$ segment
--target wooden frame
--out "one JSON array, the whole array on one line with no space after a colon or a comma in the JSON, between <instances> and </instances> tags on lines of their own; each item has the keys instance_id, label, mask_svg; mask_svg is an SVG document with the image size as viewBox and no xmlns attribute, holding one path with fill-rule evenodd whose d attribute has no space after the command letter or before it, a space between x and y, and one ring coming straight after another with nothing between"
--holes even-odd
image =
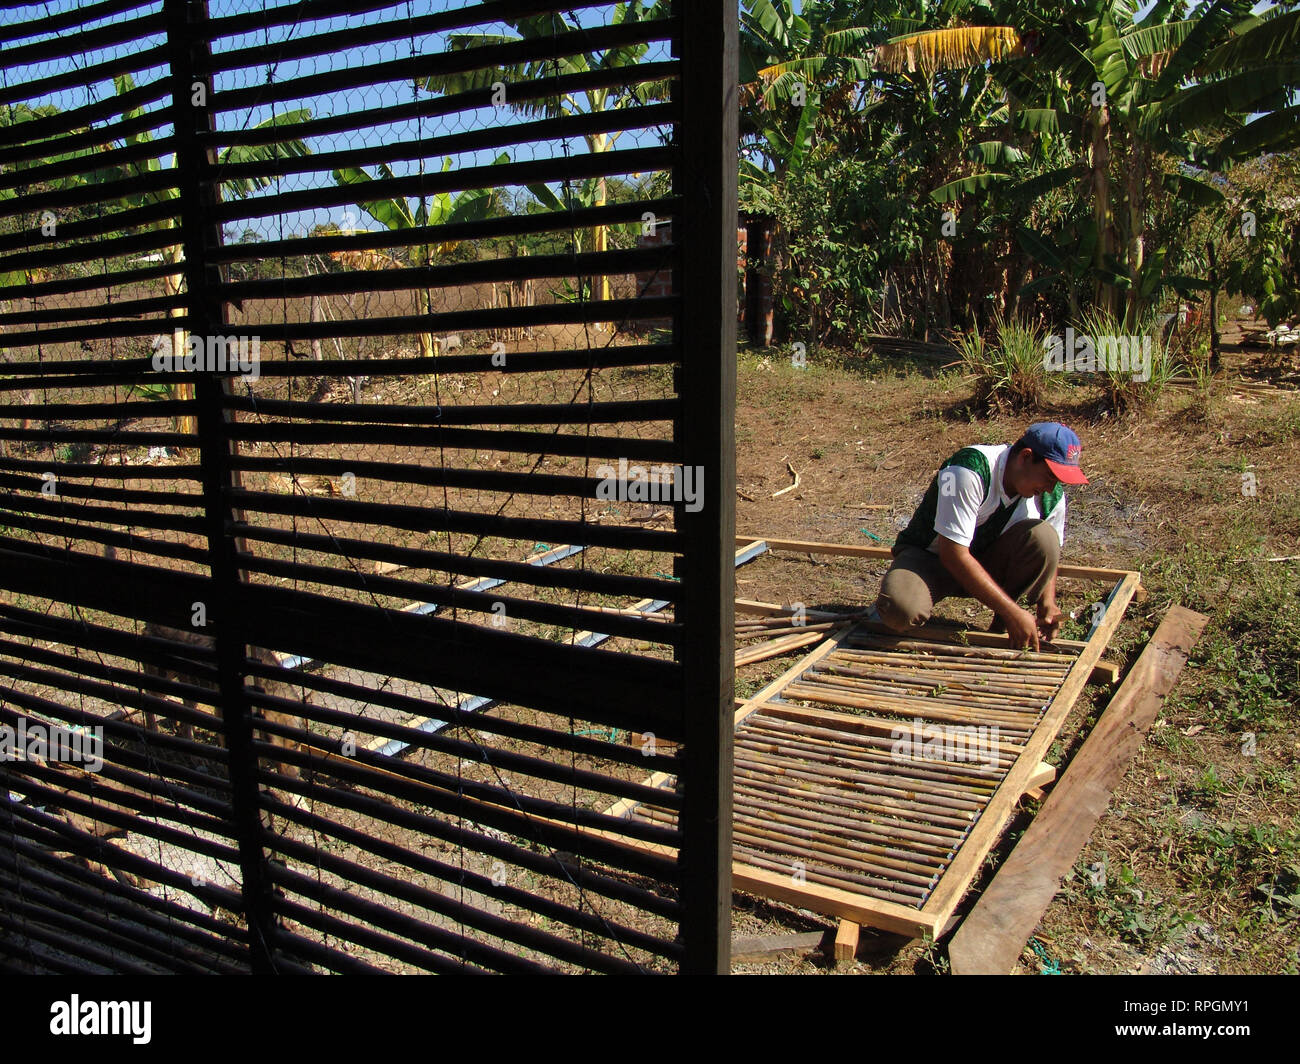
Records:
<instances>
[{"instance_id":1,"label":"wooden frame","mask_svg":"<svg viewBox=\"0 0 1300 1064\"><path fill-rule=\"evenodd\" d=\"M915 907L827 884L806 881L734 858L731 883L736 888L845 920L912 937L939 937L948 926L955 910L1025 794L1049 781L1054 771L1043 760L1083 688L1093 674L1130 601L1140 592L1140 575L1133 571L1070 566L1059 569L1062 576L1111 585L1103 613L1085 640L1070 644L1077 653L1023 745L923 902ZM848 621L828 631L825 639L790 668L736 708L732 723L737 728L765 707L779 703L781 693L838 650L859 626ZM887 549L737 536L738 550L779 549L886 559L892 556ZM831 721L843 724L855 718L832 711L781 705L781 715L788 720L804 720L811 725ZM605 810L609 816L632 818L642 803L627 798ZM737 608L752 613L770 613L772 604L747 602ZM921 632L951 640L956 630L935 625ZM665 787L673 777L658 772L645 781L648 786ZM985 638L969 641L974 647L1004 640L984 633L971 633Z\"/></svg>"}]
</instances>

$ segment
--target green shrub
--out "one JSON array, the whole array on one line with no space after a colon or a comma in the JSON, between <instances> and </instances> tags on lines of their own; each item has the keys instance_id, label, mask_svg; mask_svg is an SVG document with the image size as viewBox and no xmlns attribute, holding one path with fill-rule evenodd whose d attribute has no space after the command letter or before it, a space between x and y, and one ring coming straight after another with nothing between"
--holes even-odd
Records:
<instances>
[{"instance_id":1,"label":"green shrub","mask_svg":"<svg viewBox=\"0 0 1300 1064\"><path fill-rule=\"evenodd\" d=\"M1040 327L997 315L994 320L995 341L990 343L977 333L958 334L954 341L963 367L976 378L977 401L986 407L1016 412L1037 406L1045 394L1047 385L1044 334Z\"/></svg>"}]
</instances>

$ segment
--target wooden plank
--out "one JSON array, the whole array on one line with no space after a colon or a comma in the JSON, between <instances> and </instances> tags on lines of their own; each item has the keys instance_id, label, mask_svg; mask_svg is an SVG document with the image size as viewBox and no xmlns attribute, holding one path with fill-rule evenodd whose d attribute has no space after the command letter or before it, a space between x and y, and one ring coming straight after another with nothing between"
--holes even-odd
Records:
<instances>
[{"instance_id":1,"label":"wooden plank","mask_svg":"<svg viewBox=\"0 0 1300 1064\"><path fill-rule=\"evenodd\" d=\"M924 912L941 928L954 911L987 854L1003 831L1027 785L1055 738L1107 643L1118 626L1138 584L1138 573L1125 573L1108 597L1105 613L1069 672L1026 746L981 814L974 827L924 906Z\"/></svg>"},{"instance_id":2,"label":"wooden plank","mask_svg":"<svg viewBox=\"0 0 1300 1064\"><path fill-rule=\"evenodd\" d=\"M1046 785L1052 783L1056 778L1056 768L1045 762L1040 762L1037 771L1029 778L1024 795L1041 801L1045 793L1043 789Z\"/></svg>"},{"instance_id":3,"label":"wooden plank","mask_svg":"<svg viewBox=\"0 0 1300 1064\"><path fill-rule=\"evenodd\" d=\"M1163 701L1175 685L1190 653L1209 618L1175 605L1168 613L1039 813L950 943L949 958L954 974L1006 974L1012 970L1023 947L1081 851L1159 711Z\"/></svg>"},{"instance_id":4,"label":"wooden plank","mask_svg":"<svg viewBox=\"0 0 1300 1064\"><path fill-rule=\"evenodd\" d=\"M806 881L798 883L794 876L738 863L733 866L733 888L781 901L912 938L923 938L928 934L932 936L939 930L932 919L923 912L898 903L874 899L826 885Z\"/></svg>"},{"instance_id":5,"label":"wooden plank","mask_svg":"<svg viewBox=\"0 0 1300 1064\"><path fill-rule=\"evenodd\" d=\"M1120 672L1120 665L1105 660L1096 662L1089 676L1089 683L1105 686L1114 686L1119 682Z\"/></svg>"},{"instance_id":6,"label":"wooden plank","mask_svg":"<svg viewBox=\"0 0 1300 1064\"><path fill-rule=\"evenodd\" d=\"M765 541L769 550L789 550L802 553L836 555L892 561L893 555L890 548L782 539L749 535L737 535L737 542L751 543L757 540ZM1057 571L1060 577L1112 584L1120 580L1129 571L1076 565L1060 565ZM1139 602L1145 598L1144 588L1138 595Z\"/></svg>"},{"instance_id":7,"label":"wooden plank","mask_svg":"<svg viewBox=\"0 0 1300 1064\"><path fill-rule=\"evenodd\" d=\"M837 967L842 964L852 963L855 959L859 943L860 925L847 919L840 919L834 944L834 960Z\"/></svg>"},{"instance_id":8,"label":"wooden plank","mask_svg":"<svg viewBox=\"0 0 1300 1064\"><path fill-rule=\"evenodd\" d=\"M800 958L821 949L828 932L817 931L797 934L752 936L732 939L731 952L731 964L762 963L782 958Z\"/></svg>"}]
</instances>

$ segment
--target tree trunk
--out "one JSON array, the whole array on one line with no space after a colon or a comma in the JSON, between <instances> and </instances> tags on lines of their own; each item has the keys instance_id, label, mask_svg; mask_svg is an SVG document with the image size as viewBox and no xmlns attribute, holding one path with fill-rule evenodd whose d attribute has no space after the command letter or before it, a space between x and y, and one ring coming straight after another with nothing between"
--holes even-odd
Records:
<instances>
[{"instance_id":1,"label":"tree trunk","mask_svg":"<svg viewBox=\"0 0 1300 1064\"><path fill-rule=\"evenodd\" d=\"M1141 289L1142 271L1145 264L1144 227L1141 197L1141 189L1144 182L1144 174L1134 172L1138 167L1135 160L1135 165L1127 170L1128 221L1129 229L1127 244L1128 271L1132 282L1127 303L1125 326L1128 331L1134 331L1141 317L1143 296Z\"/></svg>"},{"instance_id":2,"label":"tree trunk","mask_svg":"<svg viewBox=\"0 0 1300 1064\"><path fill-rule=\"evenodd\" d=\"M177 366L188 351L188 331L178 325L172 329L173 364ZM180 297L183 289L183 274L164 274L164 292L170 298ZM181 415L173 420L174 428L178 433L197 436L197 418L192 415ZM172 386L172 394L176 399L192 401L195 397L194 385L187 381L180 381ZM171 265L179 265L183 258L183 251L179 246L162 251L165 258L170 258ZM186 312L180 307L169 308L168 317L183 318Z\"/></svg>"},{"instance_id":3,"label":"tree trunk","mask_svg":"<svg viewBox=\"0 0 1300 1064\"><path fill-rule=\"evenodd\" d=\"M1210 370L1214 373L1220 372L1221 364L1217 323L1217 300L1219 285L1216 252L1213 239L1206 241L1207 256L1209 265L1209 274L1208 279L1210 287L1208 312L1209 316Z\"/></svg>"},{"instance_id":4,"label":"tree trunk","mask_svg":"<svg viewBox=\"0 0 1300 1064\"><path fill-rule=\"evenodd\" d=\"M1099 270L1105 269L1107 257L1113 257L1114 249L1109 172L1110 153L1109 146L1109 117L1107 104L1101 103L1092 122L1091 180L1094 198L1094 221L1097 231L1097 239L1093 265ZM1118 294L1115 286L1098 280L1095 296L1100 309L1112 316L1116 316L1116 298Z\"/></svg>"}]
</instances>

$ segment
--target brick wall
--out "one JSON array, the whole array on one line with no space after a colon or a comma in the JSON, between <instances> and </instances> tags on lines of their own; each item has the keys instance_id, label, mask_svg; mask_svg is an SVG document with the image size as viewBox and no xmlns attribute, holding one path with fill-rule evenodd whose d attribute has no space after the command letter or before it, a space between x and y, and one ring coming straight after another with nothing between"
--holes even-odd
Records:
<instances>
[{"instance_id":1,"label":"brick wall","mask_svg":"<svg viewBox=\"0 0 1300 1064\"><path fill-rule=\"evenodd\" d=\"M639 272L636 276L636 289L638 296L648 298L670 295L672 287L671 270ZM737 267L739 275L737 322L744 322L746 306L746 275L748 232L744 225L737 229ZM655 233L638 235L637 247L651 247L672 243L672 221L658 221ZM654 328L667 328L670 324L670 319L648 319L628 324L633 327L646 330Z\"/></svg>"}]
</instances>

